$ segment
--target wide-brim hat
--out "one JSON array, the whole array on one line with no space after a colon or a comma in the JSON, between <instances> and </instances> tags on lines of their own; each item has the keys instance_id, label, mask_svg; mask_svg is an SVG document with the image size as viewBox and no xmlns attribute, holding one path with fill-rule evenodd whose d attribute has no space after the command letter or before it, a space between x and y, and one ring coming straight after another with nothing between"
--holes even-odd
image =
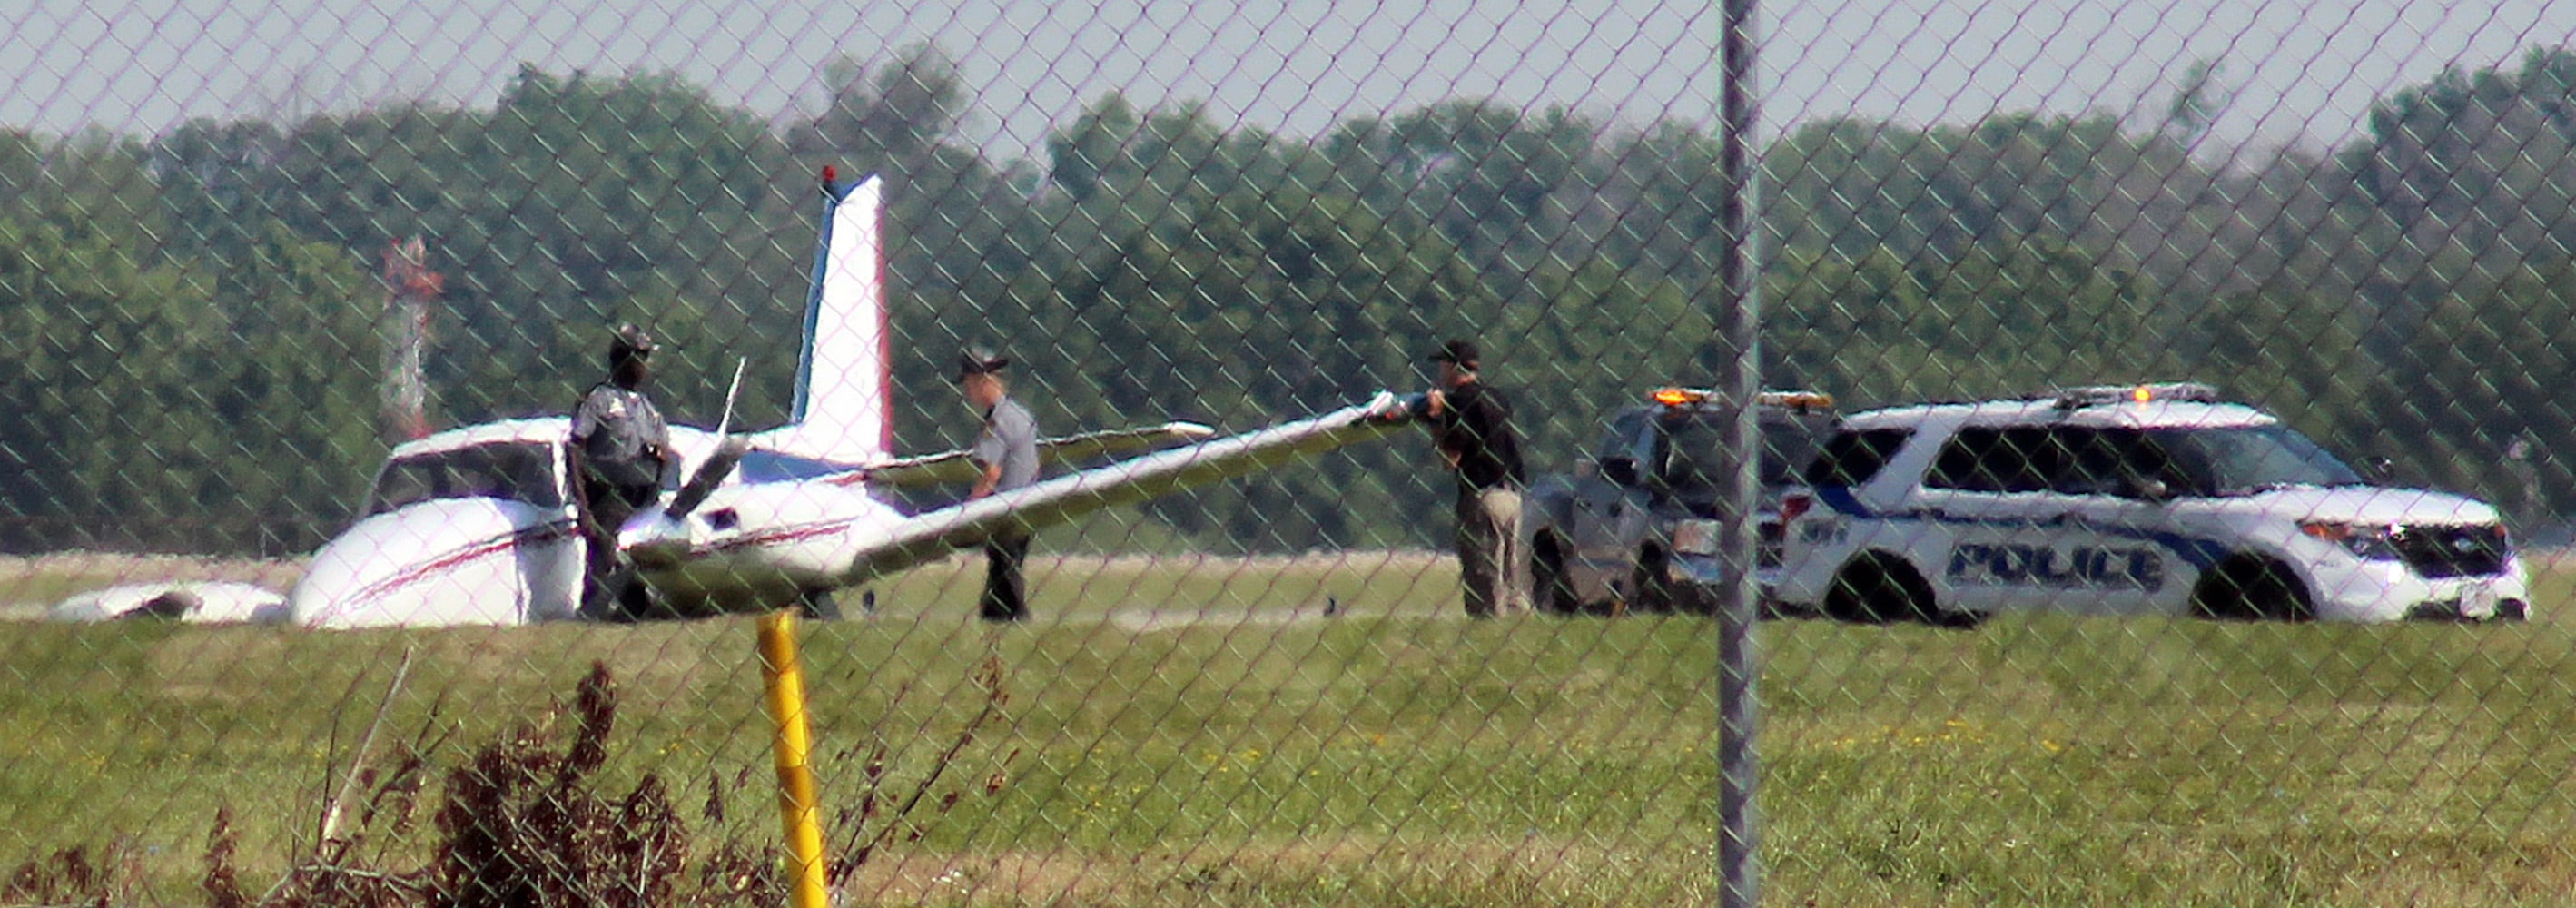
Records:
<instances>
[{"instance_id":1,"label":"wide-brim hat","mask_svg":"<svg viewBox=\"0 0 2576 908\"><path fill-rule=\"evenodd\" d=\"M648 333L636 325L630 323L620 325L613 336L610 350L612 357L647 356L657 349L657 345Z\"/></svg>"}]
</instances>

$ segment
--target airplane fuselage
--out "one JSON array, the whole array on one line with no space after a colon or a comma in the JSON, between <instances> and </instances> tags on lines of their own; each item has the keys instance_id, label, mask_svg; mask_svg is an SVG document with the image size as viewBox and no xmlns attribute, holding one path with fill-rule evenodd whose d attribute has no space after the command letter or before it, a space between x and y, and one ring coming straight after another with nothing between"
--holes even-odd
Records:
<instances>
[{"instance_id":1,"label":"airplane fuselage","mask_svg":"<svg viewBox=\"0 0 2576 908\"><path fill-rule=\"evenodd\" d=\"M865 556L872 543L908 518L903 512L869 494L865 472L851 471L807 480L728 483L687 516L674 520L657 507L638 514L621 533L621 546L656 590L684 613L755 611L794 602L808 593L828 591L909 565L883 566Z\"/></svg>"},{"instance_id":2,"label":"airplane fuselage","mask_svg":"<svg viewBox=\"0 0 2576 908\"><path fill-rule=\"evenodd\" d=\"M365 515L318 551L287 599L287 620L307 626L346 628L389 626L505 625L569 618L576 615L588 542L578 531L571 486L563 473L567 419L507 420L452 430L398 447L373 483ZM672 445L686 460L701 459L715 447L711 434L689 427L672 427ZM672 604L685 613L707 613L723 606L684 598ZM659 514L653 510L628 522L631 527Z\"/></svg>"},{"instance_id":3,"label":"airplane fuselage","mask_svg":"<svg viewBox=\"0 0 2576 908\"><path fill-rule=\"evenodd\" d=\"M428 501L364 518L319 551L288 597L289 620L307 626L342 628L401 626L508 625L573 616L581 578L583 546L569 510L500 499L474 498Z\"/></svg>"}]
</instances>

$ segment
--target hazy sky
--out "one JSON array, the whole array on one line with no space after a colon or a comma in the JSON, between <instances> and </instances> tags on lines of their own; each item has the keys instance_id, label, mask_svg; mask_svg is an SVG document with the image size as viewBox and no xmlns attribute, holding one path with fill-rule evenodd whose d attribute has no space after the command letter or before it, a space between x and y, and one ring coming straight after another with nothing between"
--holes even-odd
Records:
<instances>
[{"instance_id":1,"label":"hazy sky","mask_svg":"<svg viewBox=\"0 0 2576 908\"><path fill-rule=\"evenodd\" d=\"M279 116L413 97L487 105L522 60L556 72L676 71L726 101L768 113L819 107L823 68L838 57L880 61L902 45L929 39L956 56L979 93L971 137L999 156L1031 153L1050 127L1115 87L1141 102L1204 99L1220 121L1311 137L1340 119L1465 95L1568 105L1638 123L1664 115L1705 123L1714 120L1716 7L1630 0L1567 0L1518 6L1461 0L1247 3L1240 0L843 0L458 0L428 5L375 0L157 0L0 0L0 123L59 132L93 124L126 134L158 131L191 116ZM2454 67L2516 64L2526 48L2576 43L2576 2L2397 0L1849 0L1772 3L1762 4L1764 120L1769 131L1807 117L1855 113L1919 123L1972 120L1992 110L2157 110L2192 60L2219 59L2237 100L2215 130L2221 142L2329 144L2354 136L2372 98Z\"/></svg>"}]
</instances>

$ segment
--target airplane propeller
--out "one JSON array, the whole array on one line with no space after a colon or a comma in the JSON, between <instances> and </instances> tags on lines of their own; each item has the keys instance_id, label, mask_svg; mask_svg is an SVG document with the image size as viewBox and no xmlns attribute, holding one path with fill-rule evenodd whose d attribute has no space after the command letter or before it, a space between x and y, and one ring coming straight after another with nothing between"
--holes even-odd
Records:
<instances>
[{"instance_id":1,"label":"airplane propeller","mask_svg":"<svg viewBox=\"0 0 2576 908\"><path fill-rule=\"evenodd\" d=\"M722 415L715 433L720 440L716 450L691 478L684 483L665 510L666 515L673 520L685 519L729 476L749 450L748 443L729 435L730 423L748 358L738 359L737 368L729 387Z\"/></svg>"},{"instance_id":2,"label":"airplane propeller","mask_svg":"<svg viewBox=\"0 0 2576 908\"><path fill-rule=\"evenodd\" d=\"M664 513L672 520L684 519L706 500L732 472L750 449L748 444L739 439L727 438L719 446L717 450L681 488L674 496Z\"/></svg>"}]
</instances>

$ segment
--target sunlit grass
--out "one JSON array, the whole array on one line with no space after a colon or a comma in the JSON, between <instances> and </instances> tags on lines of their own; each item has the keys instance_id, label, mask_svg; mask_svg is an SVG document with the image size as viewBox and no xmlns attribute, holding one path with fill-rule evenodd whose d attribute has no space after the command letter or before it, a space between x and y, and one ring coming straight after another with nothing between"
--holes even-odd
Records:
<instances>
[{"instance_id":1,"label":"sunlit grass","mask_svg":"<svg viewBox=\"0 0 2576 908\"><path fill-rule=\"evenodd\" d=\"M875 617L806 626L805 649L827 799L850 806L866 752L884 746L893 775L917 777L985 701L970 679L988 657L1004 666L1007 723L964 750L950 770L966 797L856 875L856 900L943 904L1668 905L1712 898L1715 631L1697 619L1461 621L1447 566L1424 556L1350 555L1270 560L1060 558L1035 565L1037 622L991 629L970 620L979 572L972 560L931 567L878 586ZM1764 901L1786 905L2561 904L2576 887L2576 788L2563 769L2576 759L2576 625L2567 573L2540 577L2540 618L2526 625L2350 627L2045 617L1996 620L1975 631L1786 620L1761 626ZM158 896L189 904L215 807L233 807L250 870L271 873L313 829L324 768L355 739L407 651L414 667L386 725L404 739L429 722L455 729L443 759L509 723L534 720L597 659L616 672L623 695L613 779L660 773L703 835L766 842L778 836L748 621L697 624L318 634L280 629L10 625L0 646L0 861L130 836ZM702 817L710 786L726 796L722 820Z\"/></svg>"}]
</instances>

